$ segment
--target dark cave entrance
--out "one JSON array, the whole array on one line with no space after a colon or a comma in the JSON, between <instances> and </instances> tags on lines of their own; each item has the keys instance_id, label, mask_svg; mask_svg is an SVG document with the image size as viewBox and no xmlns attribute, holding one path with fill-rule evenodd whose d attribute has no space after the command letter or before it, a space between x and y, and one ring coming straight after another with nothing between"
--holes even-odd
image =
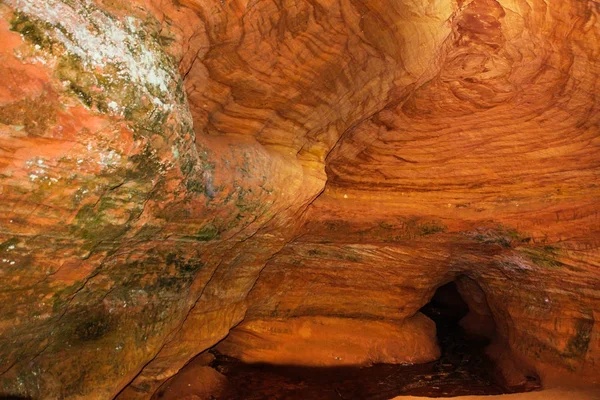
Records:
<instances>
[{"instance_id":1,"label":"dark cave entrance","mask_svg":"<svg viewBox=\"0 0 600 400\"><path fill-rule=\"evenodd\" d=\"M433 397L446 397L449 392L454 395L495 394L526 392L540 389L541 385L538 376L527 376L523 385L506 387L495 365L486 354L486 348L496 334L496 323L487 302L486 295L477 282L465 276L460 276L453 281L439 287L429 302L419 310L436 323L437 337L441 352L441 358L434 363L433 380L440 393L431 392L432 387L426 389L428 393L413 393Z\"/></svg>"},{"instance_id":2,"label":"dark cave entrance","mask_svg":"<svg viewBox=\"0 0 600 400\"><path fill-rule=\"evenodd\" d=\"M452 281L438 288L429 302L419 310L436 323L437 337L441 352L441 358L434 363L432 381L436 382L422 394L434 397L445 397L447 392L453 395L472 395L479 394L484 395L510 393L497 382L494 373L495 366L485 354L485 348L490 342L495 330L495 324L490 314L488 318L471 318L471 330L478 332L485 332L485 334L474 334L464 329L460 321L465 321L471 311L468 304L460 293L456 282ZM464 277L459 279L464 286L466 284L477 290L481 290L476 283L468 278ZM431 388L439 388L437 393ZM476 319L476 328L472 325ZM487 309L487 302L482 305Z\"/></svg>"},{"instance_id":3,"label":"dark cave entrance","mask_svg":"<svg viewBox=\"0 0 600 400\"><path fill-rule=\"evenodd\" d=\"M441 329L445 331L457 326L460 320L467 315L469 311L469 307L460 294L457 287L456 283L453 281L438 288L429 302L419 310L435 322L439 333Z\"/></svg>"}]
</instances>

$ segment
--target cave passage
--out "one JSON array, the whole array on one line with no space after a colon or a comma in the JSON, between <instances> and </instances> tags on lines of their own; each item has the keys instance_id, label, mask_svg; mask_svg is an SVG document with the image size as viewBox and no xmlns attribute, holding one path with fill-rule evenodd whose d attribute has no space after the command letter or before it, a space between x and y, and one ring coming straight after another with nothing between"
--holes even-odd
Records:
<instances>
[{"instance_id":1,"label":"cave passage","mask_svg":"<svg viewBox=\"0 0 600 400\"><path fill-rule=\"evenodd\" d=\"M451 282L439 288L429 303L419 310L436 322L441 354L441 359L426 364L408 365L377 364L370 367L356 367L322 368L257 364L250 365L218 354L211 366L226 376L232 390L223 399L382 399L388 399L400 395L412 395L434 397L449 397L463 395L487 395L508 393L493 380L493 365L484 354L487 339L467 336L457 323L468 313L469 308L460 295L455 284Z\"/></svg>"},{"instance_id":2,"label":"cave passage","mask_svg":"<svg viewBox=\"0 0 600 400\"><path fill-rule=\"evenodd\" d=\"M441 357L435 364L433 380L437 383L433 386L439 387L440 395L445 396L448 392L454 395L495 394L510 393L497 383L494 377L494 365L485 354L485 348L489 343L489 339L479 336L469 335L459 324L462 318L468 314L469 307L460 294L454 281L438 288L431 300L420 311L436 323L438 341L441 351ZM424 395L435 395L434 390L429 393L418 393ZM427 390L434 389L430 386Z\"/></svg>"}]
</instances>

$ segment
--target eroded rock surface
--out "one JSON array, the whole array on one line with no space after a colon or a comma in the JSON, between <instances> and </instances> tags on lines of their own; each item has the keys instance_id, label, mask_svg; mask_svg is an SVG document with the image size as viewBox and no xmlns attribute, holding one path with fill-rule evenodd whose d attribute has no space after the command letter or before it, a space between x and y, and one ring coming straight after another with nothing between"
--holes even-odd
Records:
<instances>
[{"instance_id":1,"label":"eroded rock surface","mask_svg":"<svg viewBox=\"0 0 600 400\"><path fill-rule=\"evenodd\" d=\"M599 69L598 4L592 1L450 0L431 2L314 1L252 2L139 0L125 3L106 0L4 0L0 12L0 393L38 398L147 398L193 357L220 341L242 320L228 343L239 354L259 348L240 334L277 320L288 334L299 321L335 320L340 334L357 324L409 324L439 286L457 278L465 281L461 289L473 312L471 322L491 315L496 326L492 349L511 384L531 372L551 382L555 376L598 382L600 358L599 178L600 170L597 90ZM385 354L395 337L391 328L379 353ZM285 345L290 339L275 336L266 339ZM421 345L434 355L432 337ZM357 360L370 360L356 351Z\"/></svg>"},{"instance_id":2,"label":"eroded rock surface","mask_svg":"<svg viewBox=\"0 0 600 400\"><path fill-rule=\"evenodd\" d=\"M435 324L428 318L419 313L400 323L348 318L316 317L303 317L284 319L271 319L243 322L232 331L225 341L217 346L216 350L247 363L261 363L326 367L350 365L368 365L376 363L398 364L403 363L423 363L435 360L440 356L435 337Z\"/></svg>"}]
</instances>

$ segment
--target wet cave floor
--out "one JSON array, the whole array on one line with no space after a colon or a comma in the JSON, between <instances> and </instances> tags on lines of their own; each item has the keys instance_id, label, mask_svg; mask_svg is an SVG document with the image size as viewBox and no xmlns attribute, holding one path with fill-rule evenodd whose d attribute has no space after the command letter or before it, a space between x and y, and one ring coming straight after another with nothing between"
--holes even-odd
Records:
<instances>
[{"instance_id":1,"label":"wet cave floor","mask_svg":"<svg viewBox=\"0 0 600 400\"><path fill-rule=\"evenodd\" d=\"M464 311L451 310L432 301L421 310L436 322L438 333L438 339L442 352L441 359L426 364L406 365L377 364L369 367L352 367L324 368L247 364L218 354L212 366L226 376L231 385L232 393L220 399L240 399L251 400L274 399L281 400L332 399L363 400L388 399L401 395L410 395L432 397L450 397L464 395L492 395L508 393L503 387L496 383L493 377L493 365L483 352L487 341L467 336L457 323Z\"/></svg>"}]
</instances>

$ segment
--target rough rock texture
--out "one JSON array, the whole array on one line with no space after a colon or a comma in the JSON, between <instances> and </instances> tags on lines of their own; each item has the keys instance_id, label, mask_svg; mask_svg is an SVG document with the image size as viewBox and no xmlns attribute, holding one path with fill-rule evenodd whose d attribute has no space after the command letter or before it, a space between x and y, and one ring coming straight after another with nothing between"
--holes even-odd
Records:
<instances>
[{"instance_id":1,"label":"rough rock texture","mask_svg":"<svg viewBox=\"0 0 600 400\"><path fill-rule=\"evenodd\" d=\"M290 237L294 214L314 197L323 185L322 170L306 169L291 150L269 150L252 138L211 137L199 125L195 134L181 71L194 63L204 46L199 17L191 10L167 4L159 9L150 4L95 4L88 2L57 2L16 1L2 4L2 76L11 78L3 87L1 104L2 254L2 323L0 367L2 392L52 398L76 396L112 398L147 366L135 382L145 382L146 372L159 383L180 368L190 357L222 338L244 315L243 300L265 262ZM194 330L192 343L179 339ZM170 26L171 17L183 26ZM196 334L199 325L205 334Z\"/></svg>"},{"instance_id":2,"label":"rough rock texture","mask_svg":"<svg viewBox=\"0 0 600 400\"><path fill-rule=\"evenodd\" d=\"M264 321L327 318L407 324L438 286L464 275L477 285L461 289L472 308L492 317L496 326L491 354L504 354L501 364L513 384L532 370L544 378L577 376L590 382L600 380L600 271L598 82L600 46L599 3L590 0L286 1L272 2L169 0L4 0L0 10L0 393L46 398L147 398L194 356L217 343L234 327L260 326ZM475 307L484 292L486 307ZM237 341L238 350L254 344Z\"/></svg>"},{"instance_id":3,"label":"rough rock texture","mask_svg":"<svg viewBox=\"0 0 600 400\"><path fill-rule=\"evenodd\" d=\"M235 393L230 389L228 381L226 377L208 365L215 359L210 353L203 353L189 363L174 376L166 381L153 396L153 399L168 400L208 400L218 398L235 396Z\"/></svg>"}]
</instances>

